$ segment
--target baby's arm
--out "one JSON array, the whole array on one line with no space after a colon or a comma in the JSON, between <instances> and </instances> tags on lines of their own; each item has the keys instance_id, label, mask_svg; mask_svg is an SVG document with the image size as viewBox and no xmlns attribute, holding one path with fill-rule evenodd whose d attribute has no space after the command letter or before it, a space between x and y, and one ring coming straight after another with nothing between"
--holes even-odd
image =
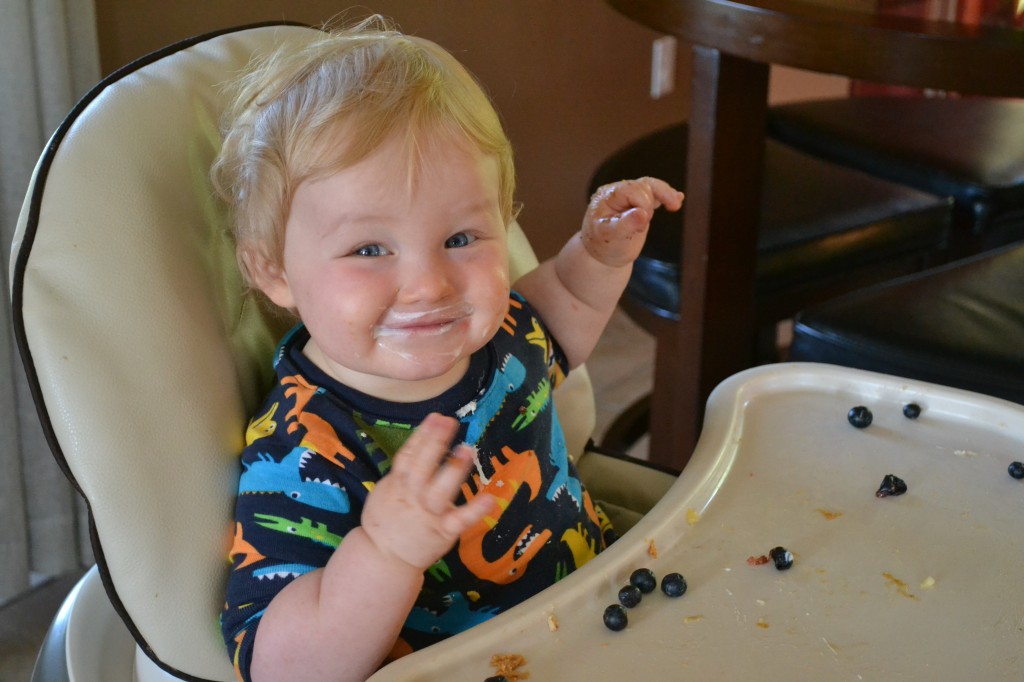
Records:
<instances>
[{"instance_id":1,"label":"baby's arm","mask_svg":"<svg viewBox=\"0 0 1024 682\"><path fill-rule=\"evenodd\" d=\"M424 420L396 455L391 471L381 479L368 497L361 518L362 525L349 532L324 568L299 577L272 599L257 631L250 677L257 682L297 679L308 680L366 680L390 652L421 588L424 571L453 546L458 536L490 511L492 502L488 495L479 495L466 505L456 507L452 502L472 466L472 451L460 445L445 459L458 422L435 414Z\"/></svg>"},{"instance_id":2,"label":"baby's arm","mask_svg":"<svg viewBox=\"0 0 1024 682\"><path fill-rule=\"evenodd\" d=\"M516 282L514 288L526 298L539 313L561 346L571 367L576 367L588 358L605 327L629 279L633 263L640 253L653 212L662 205L673 212L681 207L684 195L663 181L645 176L637 180L627 180L600 187L591 200L580 231L574 235L555 258L546 261Z\"/></svg>"}]
</instances>

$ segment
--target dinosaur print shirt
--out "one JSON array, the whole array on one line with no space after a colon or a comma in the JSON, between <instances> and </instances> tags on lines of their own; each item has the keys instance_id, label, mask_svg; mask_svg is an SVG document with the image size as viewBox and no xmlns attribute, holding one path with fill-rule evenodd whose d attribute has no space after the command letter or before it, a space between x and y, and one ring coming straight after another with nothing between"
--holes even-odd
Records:
<instances>
[{"instance_id":1,"label":"dinosaur print shirt","mask_svg":"<svg viewBox=\"0 0 1024 682\"><path fill-rule=\"evenodd\" d=\"M300 324L281 343L275 359L277 383L247 429L236 507L230 574L221 622L224 638L240 679L248 680L253 643L260 617L274 596L294 578L324 566L349 531L359 525L362 508L376 481L388 473L393 456L411 432L432 411L460 419L459 439L476 448L476 463L456 502L461 504L484 491L497 498L496 512L462 535L452 550L428 569L418 600L406 620L395 651L419 649L486 620L548 587L595 556L615 538L610 525L583 487L569 458L550 392L565 376L566 360L530 305L513 291L505 321L491 342L472 356L469 369L460 383L433 399L417 403L391 403L357 392L331 379L301 353L309 334Z\"/></svg>"}]
</instances>

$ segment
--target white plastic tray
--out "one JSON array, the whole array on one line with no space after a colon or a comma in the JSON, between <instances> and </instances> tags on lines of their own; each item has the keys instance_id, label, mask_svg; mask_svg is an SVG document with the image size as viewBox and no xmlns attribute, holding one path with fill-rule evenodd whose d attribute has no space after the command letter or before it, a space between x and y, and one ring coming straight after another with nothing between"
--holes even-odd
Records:
<instances>
[{"instance_id":1,"label":"white plastic tray","mask_svg":"<svg viewBox=\"0 0 1024 682\"><path fill-rule=\"evenodd\" d=\"M698 449L682 477L652 513L611 548L569 578L505 614L452 639L395 662L374 675L373 680L438 680L480 682L495 672L489 662L493 654L522 654L531 680L582 679L662 680L673 679L810 679L851 680L1020 679L1024 669L1024 484L1006 473L1009 462L1024 459L1024 407L960 391L824 365L794 364L757 368L730 378L713 393ZM646 565L659 576L675 570L687 577L689 592L675 600L655 591L629 612L630 626L618 633L604 628L601 614L634 569ZM792 550L796 561L788 572L746 561L780 545ZM905 479L908 493L879 500L874 494L885 474ZM868 429L854 429L846 419L847 410L860 404L870 407L875 419ZM916 421L902 416L902 405L916 401L923 409Z\"/></svg>"}]
</instances>

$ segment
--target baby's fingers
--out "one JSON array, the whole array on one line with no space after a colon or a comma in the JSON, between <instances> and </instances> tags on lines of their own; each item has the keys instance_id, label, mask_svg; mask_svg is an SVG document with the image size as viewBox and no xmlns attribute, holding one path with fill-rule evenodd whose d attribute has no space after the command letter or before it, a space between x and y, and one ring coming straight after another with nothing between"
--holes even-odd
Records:
<instances>
[{"instance_id":1,"label":"baby's fingers","mask_svg":"<svg viewBox=\"0 0 1024 682\"><path fill-rule=\"evenodd\" d=\"M398 479L405 485L422 488L428 485L438 468L439 464L449 451L451 443L458 426L457 420L434 413L425 418L395 455L392 470L389 475Z\"/></svg>"},{"instance_id":2,"label":"baby's fingers","mask_svg":"<svg viewBox=\"0 0 1024 682\"><path fill-rule=\"evenodd\" d=\"M595 217L602 218L611 215L624 213L634 208L644 209L648 215L663 204L670 210L676 210L682 205L683 195L664 181L651 177L643 177L635 180L625 180L601 187L593 196L590 208Z\"/></svg>"},{"instance_id":3,"label":"baby's fingers","mask_svg":"<svg viewBox=\"0 0 1024 682\"><path fill-rule=\"evenodd\" d=\"M432 480L424 487L422 501L427 510L435 514L441 514L450 508L461 486L473 465L473 450L465 445L459 445L437 470Z\"/></svg>"},{"instance_id":4,"label":"baby's fingers","mask_svg":"<svg viewBox=\"0 0 1024 682\"><path fill-rule=\"evenodd\" d=\"M644 177L639 180L647 185L655 199L663 206L670 211L678 210L682 205L684 197L683 193L661 179L650 177Z\"/></svg>"},{"instance_id":5,"label":"baby's fingers","mask_svg":"<svg viewBox=\"0 0 1024 682\"><path fill-rule=\"evenodd\" d=\"M451 537L457 537L476 524L485 516L492 512L497 503L493 496L488 493L481 492L464 505L454 507L447 511L442 518L443 531Z\"/></svg>"}]
</instances>

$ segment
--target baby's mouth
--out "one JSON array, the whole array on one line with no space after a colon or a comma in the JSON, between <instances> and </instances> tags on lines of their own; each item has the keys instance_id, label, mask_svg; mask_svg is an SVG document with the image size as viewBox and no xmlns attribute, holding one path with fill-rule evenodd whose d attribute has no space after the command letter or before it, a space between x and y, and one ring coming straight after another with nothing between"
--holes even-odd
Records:
<instances>
[{"instance_id":1,"label":"baby's mouth","mask_svg":"<svg viewBox=\"0 0 1024 682\"><path fill-rule=\"evenodd\" d=\"M463 303L455 305L419 311L388 311L380 323L375 326L373 332L374 338L401 336L423 335L427 336L444 334L451 330L455 325L471 316L474 309L468 304Z\"/></svg>"}]
</instances>

